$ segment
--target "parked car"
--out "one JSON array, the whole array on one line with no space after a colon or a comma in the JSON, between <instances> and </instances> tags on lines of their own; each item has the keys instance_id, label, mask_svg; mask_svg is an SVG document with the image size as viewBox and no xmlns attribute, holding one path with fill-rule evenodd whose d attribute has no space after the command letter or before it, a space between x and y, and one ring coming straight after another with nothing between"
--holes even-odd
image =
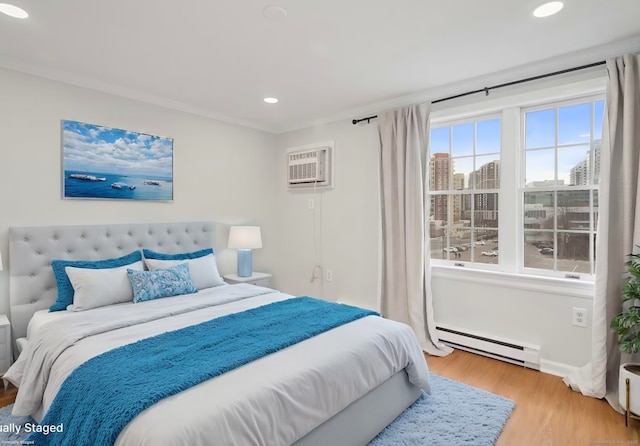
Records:
<instances>
[{"instance_id":1,"label":"parked car","mask_svg":"<svg viewBox=\"0 0 640 446\"><path fill-rule=\"evenodd\" d=\"M483 251L481 254L481 256L485 256L494 257L498 256L498 252L496 251Z\"/></svg>"},{"instance_id":2,"label":"parked car","mask_svg":"<svg viewBox=\"0 0 640 446\"><path fill-rule=\"evenodd\" d=\"M554 251L554 249L549 247L544 247L539 250L540 253L544 255L553 255Z\"/></svg>"},{"instance_id":3,"label":"parked car","mask_svg":"<svg viewBox=\"0 0 640 446\"><path fill-rule=\"evenodd\" d=\"M454 247L449 247L451 248L444 248L442 249L446 252L451 252L455 253L458 252L458 248Z\"/></svg>"}]
</instances>

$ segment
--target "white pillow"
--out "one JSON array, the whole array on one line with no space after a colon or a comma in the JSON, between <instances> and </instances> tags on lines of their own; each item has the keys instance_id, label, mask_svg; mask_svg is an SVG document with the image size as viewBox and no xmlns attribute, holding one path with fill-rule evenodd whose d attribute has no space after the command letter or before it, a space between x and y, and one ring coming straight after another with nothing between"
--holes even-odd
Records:
<instances>
[{"instance_id":1,"label":"white pillow","mask_svg":"<svg viewBox=\"0 0 640 446\"><path fill-rule=\"evenodd\" d=\"M131 264L116 268L98 269L94 269L71 267L65 267L66 272L73 287L74 291L73 304L68 306L66 310L73 311L78 311L125 302L133 300L133 291L130 280L127 274L127 269L143 271L144 267L142 260Z\"/></svg>"},{"instance_id":2,"label":"white pillow","mask_svg":"<svg viewBox=\"0 0 640 446\"><path fill-rule=\"evenodd\" d=\"M216 260L214 254L210 254L195 259L173 260L167 260L151 259L145 258L144 261L148 269L152 271L158 269L170 268L182 263L188 263L189 269L189 274L193 283L198 290L223 285L225 284L218 271Z\"/></svg>"}]
</instances>

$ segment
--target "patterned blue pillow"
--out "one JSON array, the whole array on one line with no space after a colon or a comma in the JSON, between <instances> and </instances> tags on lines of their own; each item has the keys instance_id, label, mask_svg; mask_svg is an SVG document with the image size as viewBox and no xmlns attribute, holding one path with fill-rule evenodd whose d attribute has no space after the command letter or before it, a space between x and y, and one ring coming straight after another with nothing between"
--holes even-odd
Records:
<instances>
[{"instance_id":1,"label":"patterned blue pillow","mask_svg":"<svg viewBox=\"0 0 640 446\"><path fill-rule=\"evenodd\" d=\"M167 260L182 260L193 259L203 257L210 254L214 254L214 250L210 248L200 250L191 252L175 254L167 254L154 251L146 249L143 249L143 253L144 257L148 259Z\"/></svg>"},{"instance_id":2,"label":"patterned blue pillow","mask_svg":"<svg viewBox=\"0 0 640 446\"><path fill-rule=\"evenodd\" d=\"M65 269L67 266L92 269L104 269L122 267L142 260L142 256L141 251L137 250L123 257L94 261L87 261L81 260L77 261L63 260L53 260L51 264L55 277L58 293L56 302L49 309L50 312L61 311L66 310L67 307L73 303L74 290Z\"/></svg>"},{"instance_id":3,"label":"patterned blue pillow","mask_svg":"<svg viewBox=\"0 0 640 446\"><path fill-rule=\"evenodd\" d=\"M166 297L187 294L196 293L197 289L194 285L189 275L188 263L183 263L174 267L163 269L159 269L152 271L140 271L129 269L126 270L132 285L134 295L133 300L136 303Z\"/></svg>"}]
</instances>

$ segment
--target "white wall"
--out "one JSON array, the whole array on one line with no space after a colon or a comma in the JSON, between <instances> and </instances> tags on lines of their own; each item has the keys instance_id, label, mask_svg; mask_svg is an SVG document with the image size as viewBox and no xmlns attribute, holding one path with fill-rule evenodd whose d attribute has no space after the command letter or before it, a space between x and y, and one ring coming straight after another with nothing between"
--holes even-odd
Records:
<instances>
[{"instance_id":1,"label":"white wall","mask_svg":"<svg viewBox=\"0 0 640 446\"><path fill-rule=\"evenodd\" d=\"M273 173L277 163L273 135L196 116L7 70L0 69L0 249L6 269L0 272L0 313L8 313L8 230L9 226L189 221L217 221L216 245L221 273L235 272L235 251L225 250L229 224L259 224L262 228L264 249L255 252L253 269L270 272L275 258L278 227L273 203L276 189ZM174 138L174 202L61 200L61 119L74 120Z\"/></svg>"},{"instance_id":2,"label":"white wall","mask_svg":"<svg viewBox=\"0 0 640 446\"><path fill-rule=\"evenodd\" d=\"M282 289L296 295L306 294L377 309L378 276L379 203L377 178L378 174L378 137L374 126L356 127L349 122L343 121L280 135L276 141L280 151L280 165L277 188L281 230L280 260L274 269ZM286 149L311 143L334 140L335 188L315 194L316 210L308 210L308 200L315 197L313 191L286 191ZM319 281L310 283L313 265L321 261L325 269L333 270L333 282ZM314 217L316 221L316 237L323 240L318 251L314 250Z\"/></svg>"},{"instance_id":3,"label":"white wall","mask_svg":"<svg viewBox=\"0 0 640 446\"><path fill-rule=\"evenodd\" d=\"M379 308L379 271L380 251L378 161L378 139L376 123L355 125L347 120L280 135L277 140L282 160L278 190L282 234L281 257L275 268L280 287L293 294L319 295L331 299L375 309ZM592 288L583 286L573 292L558 294L558 290L547 282L521 283L505 278L501 280L482 280L476 275L462 275L442 269L433 276L434 303L436 323L541 346L543 369L552 372L584 364L590 359L591 329L571 326L572 307L590 309ZM322 193L322 265L333 271L334 282L309 283L312 267L317 260L313 250L313 211L307 210L307 200L314 195L310 192L286 192L284 162L287 148L320 142L335 140L335 189Z\"/></svg>"}]
</instances>

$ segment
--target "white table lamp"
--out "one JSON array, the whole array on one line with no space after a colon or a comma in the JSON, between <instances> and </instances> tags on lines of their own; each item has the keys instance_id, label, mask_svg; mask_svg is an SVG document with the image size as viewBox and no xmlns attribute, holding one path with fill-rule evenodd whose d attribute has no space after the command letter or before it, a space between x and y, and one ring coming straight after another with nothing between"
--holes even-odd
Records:
<instances>
[{"instance_id":1,"label":"white table lamp","mask_svg":"<svg viewBox=\"0 0 640 446\"><path fill-rule=\"evenodd\" d=\"M228 248L238 250L237 265L237 275L241 277L250 277L252 274L252 250L262 248L262 244L260 227L256 226L231 226L229 234Z\"/></svg>"}]
</instances>

